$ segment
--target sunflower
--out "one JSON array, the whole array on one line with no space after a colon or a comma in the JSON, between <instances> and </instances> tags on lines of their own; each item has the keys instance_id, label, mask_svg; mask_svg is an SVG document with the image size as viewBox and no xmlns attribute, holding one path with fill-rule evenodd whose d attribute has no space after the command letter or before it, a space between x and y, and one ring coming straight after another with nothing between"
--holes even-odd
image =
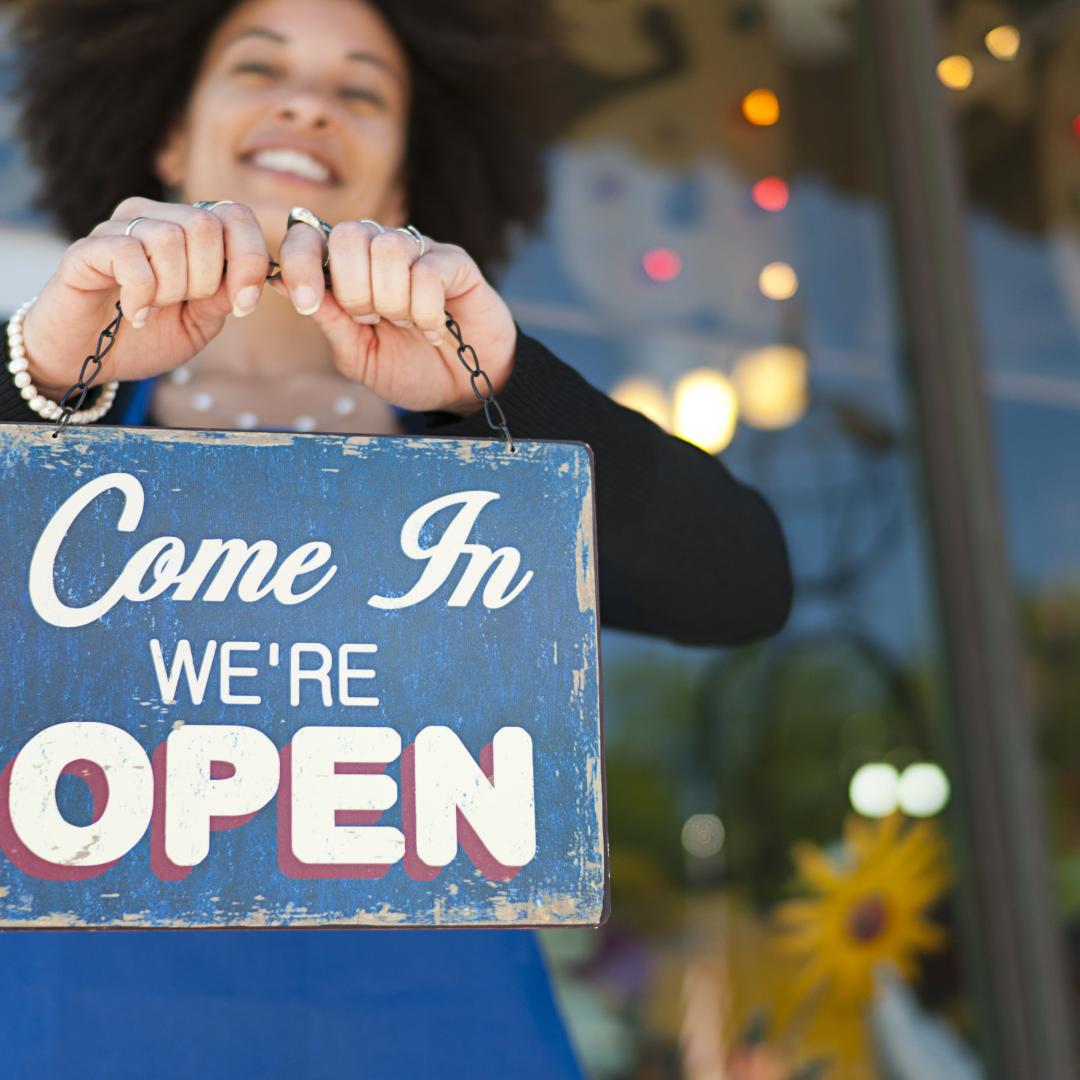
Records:
<instances>
[{"instance_id":1,"label":"sunflower","mask_svg":"<svg viewBox=\"0 0 1080 1080\"><path fill-rule=\"evenodd\" d=\"M779 904L773 913L779 947L800 964L797 988L801 994L826 991L835 1001L857 1006L870 1000L874 991L873 972L880 965L892 965L907 982L916 975L918 954L940 948L947 938L944 929L930 921L926 914L951 883L941 831L929 820L905 825L901 814L875 822L852 817L845 823L842 855L836 860L812 844L799 844L792 853L801 883L811 895Z\"/></svg>"}]
</instances>

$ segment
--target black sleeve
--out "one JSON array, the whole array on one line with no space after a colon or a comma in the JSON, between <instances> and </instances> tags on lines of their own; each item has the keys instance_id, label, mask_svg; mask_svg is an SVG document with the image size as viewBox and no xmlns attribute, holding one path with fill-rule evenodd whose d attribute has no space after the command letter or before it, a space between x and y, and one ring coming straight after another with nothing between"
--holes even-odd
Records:
<instances>
[{"instance_id":1,"label":"black sleeve","mask_svg":"<svg viewBox=\"0 0 1080 1080\"><path fill-rule=\"evenodd\" d=\"M513 372L499 399L514 437L588 442L594 451L601 620L608 626L663 636L682 643L738 645L772 634L785 625L793 593L786 542L775 514L760 493L738 482L718 459L667 433L638 413L618 405L520 329ZM442 412L413 414L414 428L420 434L459 437L493 435L480 412L464 418Z\"/></svg>"}]
</instances>

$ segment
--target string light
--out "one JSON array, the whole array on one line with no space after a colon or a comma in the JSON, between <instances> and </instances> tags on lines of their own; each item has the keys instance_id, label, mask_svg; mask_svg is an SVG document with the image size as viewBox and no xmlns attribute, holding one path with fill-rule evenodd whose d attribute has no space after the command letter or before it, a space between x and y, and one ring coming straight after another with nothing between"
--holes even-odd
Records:
<instances>
[{"instance_id":1,"label":"string light","mask_svg":"<svg viewBox=\"0 0 1080 1080\"><path fill-rule=\"evenodd\" d=\"M899 777L896 768L888 763L873 762L865 764L855 771L849 785L849 797L852 807L860 814L866 817L877 818L886 817L897 809L897 792Z\"/></svg>"},{"instance_id":2,"label":"string light","mask_svg":"<svg viewBox=\"0 0 1080 1080\"><path fill-rule=\"evenodd\" d=\"M771 345L745 354L736 363L732 372L732 381L738 396L740 415L745 422L757 428L773 430L789 426L799 419L805 411L808 403L808 358L800 348L788 345Z\"/></svg>"},{"instance_id":3,"label":"string light","mask_svg":"<svg viewBox=\"0 0 1080 1080\"><path fill-rule=\"evenodd\" d=\"M789 264L782 262L774 262L765 266L760 272L758 282L760 290L767 298L774 300L783 300L790 299L797 292L799 283L797 274Z\"/></svg>"},{"instance_id":4,"label":"string light","mask_svg":"<svg viewBox=\"0 0 1080 1080\"><path fill-rule=\"evenodd\" d=\"M972 83L974 71L972 62L966 56L955 54L943 58L938 64L936 70L939 81L946 87L953 90L963 90L968 88Z\"/></svg>"},{"instance_id":5,"label":"string light","mask_svg":"<svg viewBox=\"0 0 1080 1080\"><path fill-rule=\"evenodd\" d=\"M790 194L788 184L779 177L772 176L759 179L751 189L752 200L760 209L770 212L780 212L788 205Z\"/></svg>"},{"instance_id":6,"label":"string light","mask_svg":"<svg viewBox=\"0 0 1080 1080\"><path fill-rule=\"evenodd\" d=\"M612 391L611 396L617 402L640 413L666 430L671 431L671 408L667 397L662 388L651 379L641 376L635 376L622 380Z\"/></svg>"},{"instance_id":7,"label":"string light","mask_svg":"<svg viewBox=\"0 0 1080 1080\"><path fill-rule=\"evenodd\" d=\"M1015 58L1019 50L1021 42L1021 35L1016 26L1004 24L993 28L987 32L984 38L985 46L992 56L1001 61L1010 61Z\"/></svg>"},{"instance_id":8,"label":"string light","mask_svg":"<svg viewBox=\"0 0 1080 1080\"><path fill-rule=\"evenodd\" d=\"M669 248L659 247L648 250L642 258L642 264L645 274L652 280L658 282L669 282L678 277L682 269L682 261L677 252Z\"/></svg>"},{"instance_id":9,"label":"string light","mask_svg":"<svg viewBox=\"0 0 1080 1080\"><path fill-rule=\"evenodd\" d=\"M729 444L734 433L738 414L738 399L731 381L720 372L708 367L691 371L680 377L673 390L673 430L676 435L710 453L717 453Z\"/></svg>"},{"instance_id":10,"label":"string light","mask_svg":"<svg viewBox=\"0 0 1080 1080\"><path fill-rule=\"evenodd\" d=\"M937 764L927 762L909 764L900 775L897 787L897 800L901 809L911 817L930 817L940 813L950 798L950 785L946 774Z\"/></svg>"},{"instance_id":11,"label":"string light","mask_svg":"<svg viewBox=\"0 0 1080 1080\"><path fill-rule=\"evenodd\" d=\"M776 94L772 90L765 88L758 88L746 94L742 100L741 107L743 115L748 122L756 126L771 126L777 123L780 117L780 104Z\"/></svg>"}]
</instances>

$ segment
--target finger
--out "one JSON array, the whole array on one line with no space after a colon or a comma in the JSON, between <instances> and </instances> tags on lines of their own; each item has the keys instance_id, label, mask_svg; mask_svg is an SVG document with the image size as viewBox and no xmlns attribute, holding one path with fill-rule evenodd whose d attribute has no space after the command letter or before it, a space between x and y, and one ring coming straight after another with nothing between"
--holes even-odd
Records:
<instances>
[{"instance_id":1,"label":"finger","mask_svg":"<svg viewBox=\"0 0 1080 1080\"><path fill-rule=\"evenodd\" d=\"M296 222L287 232L281 246L279 258L281 276L295 309L302 315L312 315L319 309L326 289L323 270L325 236L320 231L303 222Z\"/></svg>"},{"instance_id":2,"label":"finger","mask_svg":"<svg viewBox=\"0 0 1080 1080\"><path fill-rule=\"evenodd\" d=\"M374 308L379 315L402 327L411 327L410 273L412 265L419 255L419 247L413 239L402 233L388 231L376 236L371 243L371 277Z\"/></svg>"},{"instance_id":3,"label":"finger","mask_svg":"<svg viewBox=\"0 0 1080 1080\"><path fill-rule=\"evenodd\" d=\"M258 302L269 264L269 255L264 237L253 211L242 203L224 203L211 211L180 204L157 201L134 195L118 204L111 218L93 231L111 233L123 230L135 216L151 220L173 222L184 230L188 267L185 299L203 299L217 296L224 273L231 309L238 315L249 313ZM146 222L138 222L133 231L141 235L145 230Z\"/></svg>"},{"instance_id":4,"label":"finger","mask_svg":"<svg viewBox=\"0 0 1080 1080\"><path fill-rule=\"evenodd\" d=\"M158 290L158 282L142 243L134 237L90 235L75 242L67 250L61 262L61 277L64 282L74 288L86 291L99 291L120 286L120 305L123 313L137 329L145 323Z\"/></svg>"},{"instance_id":5,"label":"finger","mask_svg":"<svg viewBox=\"0 0 1080 1080\"><path fill-rule=\"evenodd\" d=\"M91 235L112 235L119 238L135 240L142 247L155 275L157 288L151 304L159 309L182 302L188 295L187 239L182 226L172 221L147 218L134 224L129 233L123 231L131 222L111 221L97 227Z\"/></svg>"},{"instance_id":6,"label":"finger","mask_svg":"<svg viewBox=\"0 0 1080 1080\"><path fill-rule=\"evenodd\" d=\"M234 317L243 317L251 313L259 302L269 269L270 258L264 235L253 211L244 204L224 204L211 212L222 220L224 234L225 270L226 286Z\"/></svg>"},{"instance_id":7,"label":"finger","mask_svg":"<svg viewBox=\"0 0 1080 1080\"><path fill-rule=\"evenodd\" d=\"M342 308L358 322L373 324L379 322L379 315L375 313L372 290L370 264L371 259L370 248L373 238L379 234L375 226L357 221L344 221L333 227L328 240L330 271L334 297Z\"/></svg>"},{"instance_id":8,"label":"finger","mask_svg":"<svg viewBox=\"0 0 1080 1080\"><path fill-rule=\"evenodd\" d=\"M433 344L442 345L445 335L446 284L444 278L453 272L449 257L429 252L414 263L411 270L411 318L414 325L423 330L426 338Z\"/></svg>"}]
</instances>

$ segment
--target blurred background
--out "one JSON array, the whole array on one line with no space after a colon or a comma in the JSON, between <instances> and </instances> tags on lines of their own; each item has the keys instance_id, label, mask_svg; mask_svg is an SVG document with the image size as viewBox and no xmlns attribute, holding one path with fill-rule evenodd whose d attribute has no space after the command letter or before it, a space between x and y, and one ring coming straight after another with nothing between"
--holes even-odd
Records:
<instances>
[{"instance_id":1,"label":"blurred background","mask_svg":"<svg viewBox=\"0 0 1080 1080\"><path fill-rule=\"evenodd\" d=\"M689 648L611 631L602 639L614 914L602 931L542 934L564 1014L589 1077L705 1080L918 1080L1072 1076L1080 1003L1080 40L1080 5L1073 0L562 0L572 30L566 74L575 112L549 162L553 197L541 237L523 238L500 284L520 323L607 392L713 454L768 496L784 522L797 578L796 609L781 636L738 651ZM64 245L30 206L35 180L12 136L14 109L0 105L0 310L11 311L52 273Z\"/></svg>"}]
</instances>

